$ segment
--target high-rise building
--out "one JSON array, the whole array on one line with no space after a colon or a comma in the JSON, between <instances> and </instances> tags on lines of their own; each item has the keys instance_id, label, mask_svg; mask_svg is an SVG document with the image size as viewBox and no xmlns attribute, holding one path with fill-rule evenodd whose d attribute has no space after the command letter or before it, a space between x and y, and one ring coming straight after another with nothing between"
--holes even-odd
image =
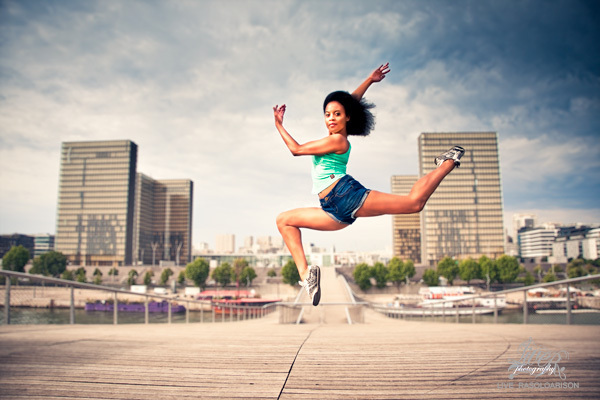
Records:
<instances>
[{"instance_id":1,"label":"high-rise building","mask_svg":"<svg viewBox=\"0 0 600 400\"><path fill-rule=\"evenodd\" d=\"M55 246L56 250L64 254L71 263L82 265L131 265L132 257L134 191L137 160L137 145L129 140L116 140L114 141L67 142L62 144Z\"/></svg>"},{"instance_id":2,"label":"high-rise building","mask_svg":"<svg viewBox=\"0 0 600 400\"><path fill-rule=\"evenodd\" d=\"M421 264L421 229L420 214L417 213L413 214L402 214L393 216L393 255L403 260L411 260L417 264ZM398 175L391 178L391 193L399 195L408 195L413 186L418 179L418 175Z\"/></svg>"},{"instance_id":3,"label":"high-rise building","mask_svg":"<svg viewBox=\"0 0 600 400\"><path fill-rule=\"evenodd\" d=\"M178 180L155 180L141 173L137 173L134 226L134 261L154 265L162 261L171 262L177 265L188 264L191 260L192 216L193 194L193 181L184 179Z\"/></svg>"},{"instance_id":4,"label":"high-rise building","mask_svg":"<svg viewBox=\"0 0 600 400\"><path fill-rule=\"evenodd\" d=\"M436 168L434 161L436 156L454 145L462 145L466 150L461 166L448 175L430 199L421 214L422 254L422 263L433 266L446 256L457 258L477 257L484 255L494 258L504 254L503 209L497 135L496 132L459 132L455 133L422 133L419 137L419 153L420 173L421 177Z\"/></svg>"},{"instance_id":5,"label":"high-rise building","mask_svg":"<svg viewBox=\"0 0 600 400\"><path fill-rule=\"evenodd\" d=\"M115 141L65 142L62 146L55 249L64 254L72 264L94 266L110 265L117 266L130 265L134 262L155 263L165 260L177 265L191 262L192 202L193 182L189 180L155 180L142 174L136 174L137 160L137 145L128 139Z\"/></svg>"}]
</instances>

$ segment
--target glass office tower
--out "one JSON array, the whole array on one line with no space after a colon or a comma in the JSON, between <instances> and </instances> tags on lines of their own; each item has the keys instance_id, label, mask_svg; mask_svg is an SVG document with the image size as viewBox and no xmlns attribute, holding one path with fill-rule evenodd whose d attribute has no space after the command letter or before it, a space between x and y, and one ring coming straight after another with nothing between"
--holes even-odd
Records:
<instances>
[{"instance_id":1,"label":"glass office tower","mask_svg":"<svg viewBox=\"0 0 600 400\"><path fill-rule=\"evenodd\" d=\"M55 243L55 250L64 254L71 263L85 266L128 265L132 262L133 216L135 181L137 158L137 145L129 140L116 140L114 141L68 142L62 143L57 215L57 225Z\"/></svg>"},{"instance_id":2,"label":"glass office tower","mask_svg":"<svg viewBox=\"0 0 600 400\"><path fill-rule=\"evenodd\" d=\"M393 255L404 261L411 260L416 264L421 264L421 232L420 213L410 214L393 215ZM418 179L418 175L398 175L391 178L391 193L399 195L408 195L413 186Z\"/></svg>"},{"instance_id":3,"label":"glass office tower","mask_svg":"<svg viewBox=\"0 0 600 400\"><path fill-rule=\"evenodd\" d=\"M187 179L173 180L155 180L143 174L139 173L137 177L134 228L134 246L135 262L153 265L161 264L176 265L185 265L191 261L193 182Z\"/></svg>"},{"instance_id":4,"label":"glass office tower","mask_svg":"<svg viewBox=\"0 0 600 400\"><path fill-rule=\"evenodd\" d=\"M422 251L422 263L434 267L445 256L461 259L469 257L477 258L484 254L494 259L504 253L504 245L503 210L497 136L496 132L460 132L456 133L422 133L418 138L420 171L421 177L436 168L433 158L454 145L462 145L466 150L461 166L448 175L430 199L421 214Z\"/></svg>"}]
</instances>

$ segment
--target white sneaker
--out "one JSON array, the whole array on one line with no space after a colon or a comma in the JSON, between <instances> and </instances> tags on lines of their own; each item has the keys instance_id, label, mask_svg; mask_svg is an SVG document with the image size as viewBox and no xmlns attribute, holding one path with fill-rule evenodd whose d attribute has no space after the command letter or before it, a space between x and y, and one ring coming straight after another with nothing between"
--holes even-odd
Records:
<instances>
[{"instance_id":1,"label":"white sneaker","mask_svg":"<svg viewBox=\"0 0 600 400\"><path fill-rule=\"evenodd\" d=\"M306 289L307 292L312 301L313 306L317 306L319 304L321 295L320 288L320 270L318 266L310 266L308 276L305 281L299 281L299 284Z\"/></svg>"},{"instance_id":2,"label":"white sneaker","mask_svg":"<svg viewBox=\"0 0 600 400\"><path fill-rule=\"evenodd\" d=\"M460 158L464 155L465 151L464 147L459 146L455 146L435 158L435 164L439 167L444 161L449 160L453 160L456 167L460 167Z\"/></svg>"}]
</instances>

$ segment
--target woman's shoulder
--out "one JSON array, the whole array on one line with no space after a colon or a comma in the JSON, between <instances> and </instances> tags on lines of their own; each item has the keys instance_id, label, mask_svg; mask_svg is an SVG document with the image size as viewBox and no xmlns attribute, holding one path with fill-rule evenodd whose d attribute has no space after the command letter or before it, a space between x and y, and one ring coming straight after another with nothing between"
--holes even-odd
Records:
<instances>
[{"instance_id":1,"label":"woman's shoulder","mask_svg":"<svg viewBox=\"0 0 600 400\"><path fill-rule=\"evenodd\" d=\"M338 154L342 154L347 152L351 147L351 145L347 137L341 134L332 134L334 135L330 135L330 140L331 140L335 143L340 146L340 150L339 150L334 153Z\"/></svg>"}]
</instances>

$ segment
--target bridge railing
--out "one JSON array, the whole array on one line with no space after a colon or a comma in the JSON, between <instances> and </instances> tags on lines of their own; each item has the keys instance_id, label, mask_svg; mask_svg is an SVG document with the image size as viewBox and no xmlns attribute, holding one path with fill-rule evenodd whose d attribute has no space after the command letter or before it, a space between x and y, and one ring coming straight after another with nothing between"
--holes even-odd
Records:
<instances>
[{"instance_id":1,"label":"bridge railing","mask_svg":"<svg viewBox=\"0 0 600 400\"><path fill-rule=\"evenodd\" d=\"M68 309L69 313L68 323L72 324L79 323L76 310L84 308L85 303L98 301L102 298L101 302L109 305L104 308L112 311L112 324L119 324L119 315L134 314L130 311L123 311L132 302L143 306L143 311L138 310L137 314L143 312L145 325L156 318L150 318L151 301L159 303L167 302L165 307L167 316L167 323L172 323L174 311L181 309L177 305L183 305L185 309L185 323L190 323L190 311L199 315L198 322L227 322L258 318L262 317L275 310L275 307L251 306L218 303L207 300L198 300L181 297L147 293L141 293L112 287L66 280L50 277L4 270L0 270L0 277L4 277L4 288L0 287L0 303L3 309L1 322L8 325L15 322L20 323L43 323L38 318L34 321L26 318L16 321L12 321L12 315L16 310L49 308L53 310ZM98 317L95 322L92 316L92 323L103 323L106 319L106 312L92 312L86 314L86 321L89 314Z\"/></svg>"},{"instance_id":2,"label":"bridge railing","mask_svg":"<svg viewBox=\"0 0 600 400\"><path fill-rule=\"evenodd\" d=\"M476 323L477 316L486 313L493 314L493 323L498 323L498 315L502 309L499 305L499 299L510 294L522 292L519 303L522 316L522 323L527 325L530 321L530 312L565 314L565 324L573 324L573 314L578 313L581 309L573 309L577 304L573 295L578 293L578 289L574 287L574 284L600 279L600 274L580 277L516 288L495 292L460 296L454 299L431 300L428 304L422 304L418 307L389 307L381 304L371 303L371 308L391 318L434 317L441 317L444 322L446 317L453 318L458 324L461 316L470 316L472 323ZM528 292L537 289L543 289L556 286L561 287L565 293L562 297L528 297ZM492 303L487 306L481 306L481 299L492 299ZM600 312L596 309L589 309L588 312ZM600 300L594 306L600 306Z\"/></svg>"}]
</instances>

